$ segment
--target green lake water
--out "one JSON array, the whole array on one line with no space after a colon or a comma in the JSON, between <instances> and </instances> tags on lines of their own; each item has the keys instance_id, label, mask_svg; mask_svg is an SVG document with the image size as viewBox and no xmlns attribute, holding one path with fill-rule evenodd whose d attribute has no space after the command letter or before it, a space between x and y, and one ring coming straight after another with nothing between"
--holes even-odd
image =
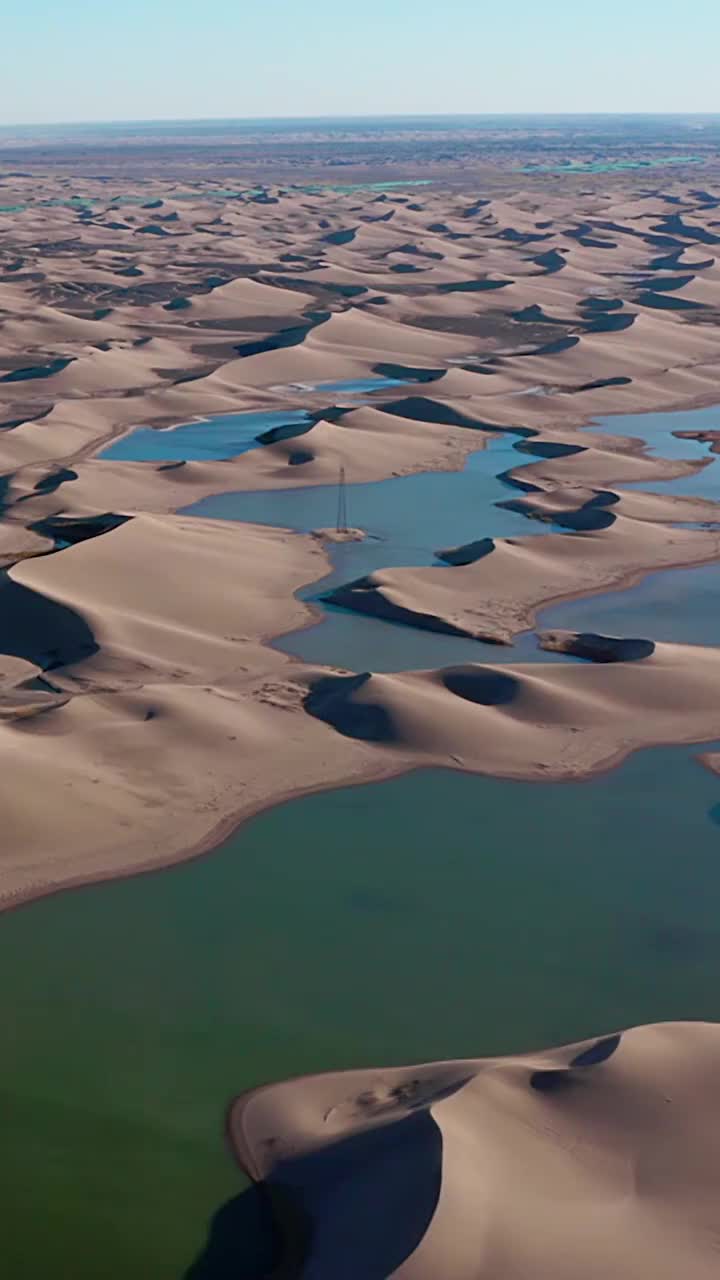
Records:
<instances>
[{"instance_id":1,"label":"green lake water","mask_svg":"<svg viewBox=\"0 0 720 1280\"><path fill-rule=\"evenodd\" d=\"M720 781L693 762L689 750L643 752L613 773L579 784L522 784L436 771L300 799L257 817L212 855L161 873L61 894L4 916L0 924L3 1134L0 1188L4 1209L3 1274L29 1280L58 1275L80 1280L180 1280L203 1246L209 1216L244 1186L223 1144L223 1110L236 1091L286 1074L338 1067L514 1051L662 1018L720 1018Z\"/></svg>"},{"instance_id":2,"label":"green lake water","mask_svg":"<svg viewBox=\"0 0 720 1280\"><path fill-rule=\"evenodd\" d=\"M575 161L564 161L560 163L532 163L518 168L518 172L529 174L536 173L550 173L561 174L565 173L594 174L644 169L651 169L669 166L702 163L703 157L690 155L672 155L658 157L603 159Z\"/></svg>"},{"instance_id":3,"label":"green lake water","mask_svg":"<svg viewBox=\"0 0 720 1280\"><path fill-rule=\"evenodd\" d=\"M694 748L642 752L610 774L577 785L516 783L431 770L372 786L344 789L290 802L256 818L211 855L164 872L57 895L0 917L0 1024L4 1029L0 1074L3 1126L0 1189L4 1208L3 1273L26 1280L58 1275L76 1280L184 1280L204 1246L210 1217L246 1185L224 1147L223 1116L231 1096L258 1083L304 1071L522 1050L651 1020L720 1017L720 780L693 761ZM350 516L374 530L385 563L432 563L436 547L490 534L546 529L493 504L509 493L501 473L524 458L509 436L472 458L464 471L349 487ZM548 609L541 622L714 643L716 566L649 576L639 588ZM381 630L413 648L414 628L359 630L366 622L343 613L335 631L323 624L334 645L382 650ZM337 496L319 488L282 496L287 523L299 528L332 521L321 505ZM227 518L277 519L277 494L250 495L211 500ZM246 1280L243 1239L235 1239L236 1263L193 1270L193 1280ZM379 546L351 543L334 573L373 568ZM406 495L428 523L416 541ZM643 416L646 432L669 425ZM519 658L521 645L495 653Z\"/></svg>"}]
</instances>

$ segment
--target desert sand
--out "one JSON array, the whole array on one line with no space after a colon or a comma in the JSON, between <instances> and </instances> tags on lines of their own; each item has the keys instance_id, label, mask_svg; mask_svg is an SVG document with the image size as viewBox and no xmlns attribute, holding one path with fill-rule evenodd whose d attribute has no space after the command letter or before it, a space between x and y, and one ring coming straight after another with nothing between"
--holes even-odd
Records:
<instances>
[{"instance_id":1,"label":"desert sand","mask_svg":"<svg viewBox=\"0 0 720 1280\"><path fill-rule=\"evenodd\" d=\"M296 594L327 573L335 531L304 533L183 514L209 495L335 485L342 467L349 486L425 471L460 471L470 454L499 439L519 446L506 476L506 504L528 520L528 536L493 537L492 509L478 511L477 537L468 545L436 547L443 564L384 568L334 589L333 600L381 619L509 644L547 602L632 584L653 570L720 560L720 508L708 499L662 493L666 480L696 479L713 460L692 442L687 456L664 457L620 432L592 429L598 416L714 403L720 362L720 239L713 229L720 200L674 172L650 193L637 176L538 181L509 173L485 195L441 184L387 192L279 187L231 195L199 176L186 184L143 174L130 201L124 176L82 177L82 204L72 203L63 170L48 165L5 174L0 247L0 673L0 754L5 815L0 907L65 886L164 864L209 847L242 818L289 795L429 764L528 778L585 776L647 743L709 741L720 736L716 650L628 637L542 641L586 662L453 666L383 675L302 664L272 647L272 638L314 623L318 612ZM272 429L249 442L212 449L214 414L306 412L302 427ZM176 427L190 422L207 435L207 453L186 460L161 454ZM110 442L132 442L136 428L156 429L158 446L149 460L102 456Z\"/></svg>"},{"instance_id":2,"label":"desert sand","mask_svg":"<svg viewBox=\"0 0 720 1280\"><path fill-rule=\"evenodd\" d=\"M207 852L249 816L292 796L434 766L529 781L579 782L649 745L695 744L705 766L720 775L720 646L664 641L650 626L619 635L547 628L536 635L540 661L502 661L548 603L632 587L653 573L720 561L720 489L713 490L720 420L678 431L671 450L612 426L612 417L711 406L720 402L720 182L716 123L693 138L693 157L661 159L662 137L619 138L620 155L642 150L641 170L597 172L597 144L573 131L564 172L552 128L539 139L500 125L484 132L346 130L341 147L319 127L269 141L263 132L142 137L75 131L64 141L3 136L0 153L0 912L70 887L155 869ZM518 1056L379 1067L282 1081L239 1096L228 1110L228 1140L243 1171L267 1188L286 1253L276 1278L303 1280L714 1280L720 1271L719 1025L675 1022ZM382 481L437 471L450 486L479 473L476 524L430 546L433 510L418 504L416 529L399 550L383 519ZM300 661L274 643L316 623L328 601L360 635L407 641L407 662L387 672ZM349 495L347 519L291 520L276 512L344 479ZM256 494L275 524L223 519L195 504L221 494L231 516L234 495ZM463 656L414 661L412 644L422 629L441 633ZM352 498L364 484L378 500L377 519L354 519ZM307 596L334 569L324 602ZM466 659L491 641L497 661ZM398 999L391 972L380 1001ZM665 123L673 149L685 137Z\"/></svg>"},{"instance_id":3,"label":"desert sand","mask_svg":"<svg viewBox=\"0 0 720 1280\"><path fill-rule=\"evenodd\" d=\"M717 1159L720 1026L702 1023L668 1023L637 1028L564 1047L515 1057L474 1059L304 1077L261 1088L237 1099L229 1113L230 1140L244 1170L267 1183L284 1241L287 1266L276 1273L308 1280L367 1280L371 1276L421 1280L505 1280L531 1276L539 1280L603 1280L607 1277L708 1280L717 1275L720 1222L720 1166Z\"/></svg>"}]
</instances>

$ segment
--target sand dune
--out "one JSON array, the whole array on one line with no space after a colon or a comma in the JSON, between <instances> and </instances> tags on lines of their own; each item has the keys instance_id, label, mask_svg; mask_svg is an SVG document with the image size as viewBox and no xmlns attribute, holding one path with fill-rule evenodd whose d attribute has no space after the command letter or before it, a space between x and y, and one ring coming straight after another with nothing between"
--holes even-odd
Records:
<instances>
[{"instance_id":1,"label":"sand dune","mask_svg":"<svg viewBox=\"0 0 720 1280\"><path fill-rule=\"evenodd\" d=\"M688 530L632 520L619 514L608 527L575 534L550 534L542 538L494 539L492 552L468 565L454 548L456 568L385 569L332 590L327 599L346 608L430 630L469 636L496 643L510 643L516 634L532 626L536 609L543 603L569 597L590 594L635 580L651 569L706 562L720 556L720 534L707 530Z\"/></svg>"},{"instance_id":2,"label":"sand dune","mask_svg":"<svg viewBox=\"0 0 720 1280\"><path fill-rule=\"evenodd\" d=\"M546 634L544 646L593 657L592 665L469 665L432 672L350 676L317 674L309 679L309 693L304 703L307 714L333 727L342 736L379 744L384 749L421 758L427 763L450 763L463 768L510 777L572 778L612 764L643 744L710 740L720 730L720 695L713 689L720 661L715 649L644 642L638 653L639 642L594 636L590 644L583 636ZM607 652L614 649L614 661L607 662Z\"/></svg>"},{"instance_id":3,"label":"sand dune","mask_svg":"<svg viewBox=\"0 0 720 1280\"><path fill-rule=\"evenodd\" d=\"M717 1111L720 1028L713 1023L665 1023L516 1057L475 1059L309 1076L259 1089L236 1099L229 1116L229 1136L242 1167L255 1179L267 1182L283 1237L289 1275L315 1280L397 1277L410 1280L511 1280L532 1275L537 1280L603 1280L607 1277L708 1280L717 1275L720 1176Z\"/></svg>"},{"instance_id":4,"label":"sand dune","mask_svg":"<svg viewBox=\"0 0 720 1280\"><path fill-rule=\"evenodd\" d=\"M141 515L98 537L68 548L59 555L25 562L10 570L9 580L84 617L104 655L110 655L114 683L121 682L123 660L127 660L129 684L138 685L138 670L175 679L214 678L248 666L259 641L279 626L303 622L307 610L292 597L293 586L323 574L325 559L319 547L281 530L200 519L174 516ZM102 682L102 657L83 667L81 682ZM73 685L72 672L64 671L64 680Z\"/></svg>"},{"instance_id":5,"label":"sand dune","mask_svg":"<svg viewBox=\"0 0 720 1280\"><path fill-rule=\"evenodd\" d=\"M61 601L26 589L52 651L46 697L23 704L46 657L23 641L5 677L0 720L6 823L12 837L3 850L3 906L67 885L168 862L213 842L224 829L279 798L355 779L384 777L419 765L437 765L519 778L574 779L612 765L636 748L652 743L712 741L720 735L719 659L717 650L601 638L546 636L545 644L592 657L591 664L508 666L477 665L396 675L342 674L292 663L258 644L266 602L245 618L246 632L211 637L160 607L121 615L96 601L85 625L90 644L83 658L76 645L83 614L71 604L88 589L74 573L54 587ZM120 537L122 529L93 541L98 547ZM29 802L40 787L43 808ZM88 542L69 553L78 560ZM147 584L157 594L157 581L150 573Z\"/></svg>"},{"instance_id":6,"label":"sand dune","mask_svg":"<svg viewBox=\"0 0 720 1280\"><path fill-rule=\"evenodd\" d=\"M654 637L544 636L543 644L592 662L377 675L309 668L268 647L269 637L312 621L313 613L294 594L328 569L321 539L173 514L210 494L334 484L342 465L351 484L429 469L457 470L499 430L513 433L506 503L533 522L530 537L496 538L485 507L469 544L439 548L445 565L386 568L339 590L343 605L379 616L507 643L551 599L585 594L636 580L650 570L720 558L720 532L676 525L717 522L715 504L618 488L696 475L704 462L652 456L639 442L591 429L594 416L715 402L720 358L720 265L716 199L679 180L649 195L641 178L504 177L479 196L476 189L309 191L287 185L223 199L194 177L183 200L170 178L148 179L132 204L123 174L82 180L90 209L66 204L65 180L51 168L30 178L6 177L6 195L25 207L4 219L0 269L0 562L5 615L0 642L0 740L8 845L3 851L3 904L76 881L166 862L213 841L216 831L284 795L430 763L529 777L584 775L645 742L706 740L719 734L715 651L657 644ZM249 410L310 412L310 429L295 439L275 437L223 461L127 462L101 457L106 443L139 427L161 428ZM362 395L316 384L381 376L419 381Z\"/></svg>"},{"instance_id":7,"label":"sand dune","mask_svg":"<svg viewBox=\"0 0 720 1280\"><path fill-rule=\"evenodd\" d=\"M310 612L292 594L303 583L323 574L326 561L318 542L271 529L168 516L140 516L56 555L16 565L0 584L0 604L13 625L2 632L11 656L1 659L0 752L7 840L3 842L1 904L5 906L63 885L168 861L234 819L239 807L250 812L299 787L311 789L373 768L352 743L338 749L331 731L302 713L305 686L297 682L282 655L261 644L266 635L303 624ZM25 704L41 671L51 698L34 699L35 714L29 718Z\"/></svg>"}]
</instances>

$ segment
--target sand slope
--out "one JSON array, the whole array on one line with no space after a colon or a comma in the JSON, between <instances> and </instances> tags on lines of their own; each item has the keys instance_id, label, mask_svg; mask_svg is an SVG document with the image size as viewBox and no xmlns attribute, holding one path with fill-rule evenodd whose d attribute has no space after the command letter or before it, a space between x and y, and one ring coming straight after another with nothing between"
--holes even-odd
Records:
<instances>
[{"instance_id":1,"label":"sand slope","mask_svg":"<svg viewBox=\"0 0 720 1280\"><path fill-rule=\"evenodd\" d=\"M717 1275L720 1252L720 1027L712 1023L667 1023L513 1058L477 1059L312 1076L272 1085L240 1097L230 1110L229 1133L240 1163L254 1178L267 1180L285 1237L287 1254L300 1260L285 1273L301 1280L387 1280L578 1280L647 1280L709 1280Z\"/></svg>"},{"instance_id":2,"label":"sand slope","mask_svg":"<svg viewBox=\"0 0 720 1280\"><path fill-rule=\"evenodd\" d=\"M469 664L432 671L346 676L311 675L306 710L345 737L372 743L406 761L443 764L505 776L563 779L579 777L614 763L642 745L710 740L720 732L720 653L711 647L658 644L646 646L642 658L596 664ZM545 633L545 648L572 651L567 632L559 644L557 633ZM592 658L593 650L586 644L583 655Z\"/></svg>"},{"instance_id":3,"label":"sand slope","mask_svg":"<svg viewBox=\"0 0 720 1280\"><path fill-rule=\"evenodd\" d=\"M538 605L570 596L585 595L638 579L648 569L704 562L720 555L720 534L707 530L689 530L616 516L610 526L599 531L510 539L494 539L492 549L474 563L463 564L462 548L442 553L457 562L450 568L387 569L333 590L328 597L332 602L361 612L430 630L468 636L497 643L509 643L516 634L532 626Z\"/></svg>"}]
</instances>

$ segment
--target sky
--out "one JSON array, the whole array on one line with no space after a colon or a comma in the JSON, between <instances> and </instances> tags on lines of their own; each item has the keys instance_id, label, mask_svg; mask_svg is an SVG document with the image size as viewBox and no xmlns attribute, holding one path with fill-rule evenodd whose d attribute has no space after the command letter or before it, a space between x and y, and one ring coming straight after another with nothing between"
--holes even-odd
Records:
<instances>
[{"instance_id":1,"label":"sky","mask_svg":"<svg viewBox=\"0 0 720 1280\"><path fill-rule=\"evenodd\" d=\"M686 7L673 0L604 0L592 5L570 0L386 0L117 0L5 0L0 5L0 124L125 120L395 114L525 112L720 112L717 65L720 42L719 0L696 0Z\"/></svg>"}]
</instances>

